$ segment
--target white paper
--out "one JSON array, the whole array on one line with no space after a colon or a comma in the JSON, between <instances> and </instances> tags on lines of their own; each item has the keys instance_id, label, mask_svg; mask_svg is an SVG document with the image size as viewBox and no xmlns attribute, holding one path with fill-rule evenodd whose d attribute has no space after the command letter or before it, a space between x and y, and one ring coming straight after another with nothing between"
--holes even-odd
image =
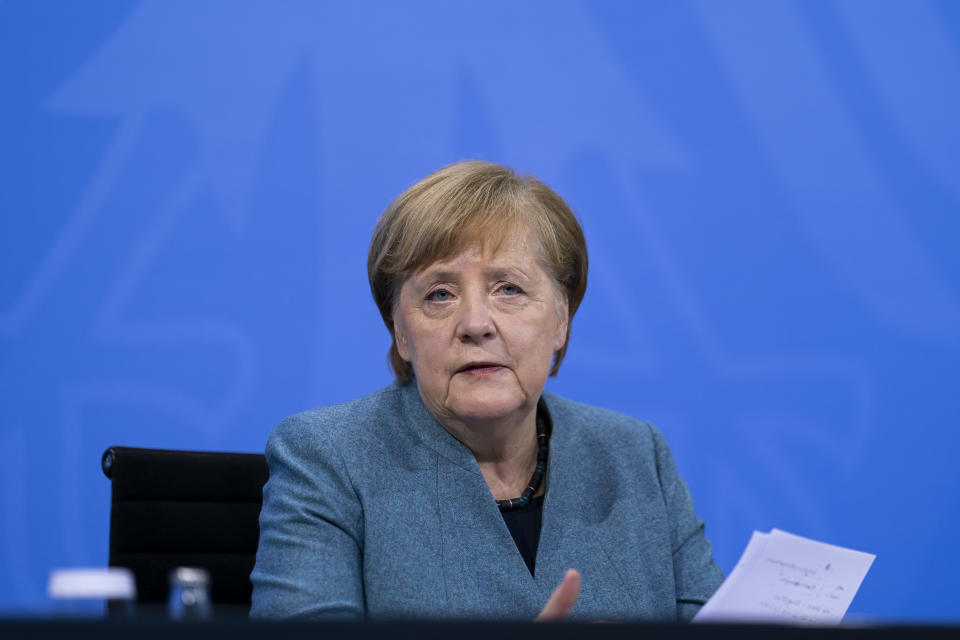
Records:
<instances>
[{"instance_id":1,"label":"white paper","mask_svg":"<svg viewBox=\"0 0 960 640\"><path fill-rule=\"evenodd\" d=\"M770 533L754 532L742 556L723 584L694 618L693 622L761 622L819 624L834 624L840 622L850 605L864 577L875 559L874 555L816 541L774 529Z\"/></svg>"}]
</instances>

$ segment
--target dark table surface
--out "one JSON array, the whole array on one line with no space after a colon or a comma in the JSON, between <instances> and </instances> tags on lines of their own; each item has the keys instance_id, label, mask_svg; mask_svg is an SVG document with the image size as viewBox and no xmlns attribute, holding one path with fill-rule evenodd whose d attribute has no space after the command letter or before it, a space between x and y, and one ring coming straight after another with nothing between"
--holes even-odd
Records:
<instances>
[{"instance_id":1,"label":"dark table surface","mask_svg":"<svg viewBox=\"0 0 960 640\"><path fill-rule=\"evenodd\" d=\"M213 638L287 640L309 639L314 640L442 640L558 640L582 638L645 640L657 638L711 640L734 638L747 640L773 638L793 639L810 638L848 640L859 638L875 640L890 638L945 638L960 639L960 626L868 626L813 627L756 625L681 625L624 623L608 624L558 623L548 624L472 622L431 622L415 621L346 623L318 622L253 622L238 618L226 618L203 622L176 623L157 619L121 620L24 618L20 619L0 619L0 638L57 638L106 640L113 638L128 640L171 638L178 640L209 640Z\"/></svg>"}]
</instances>

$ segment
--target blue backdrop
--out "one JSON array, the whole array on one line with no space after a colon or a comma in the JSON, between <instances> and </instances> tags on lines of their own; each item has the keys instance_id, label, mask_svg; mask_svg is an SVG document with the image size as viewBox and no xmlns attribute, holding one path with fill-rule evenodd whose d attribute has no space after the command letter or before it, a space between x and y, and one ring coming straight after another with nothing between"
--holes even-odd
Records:
<instances>
[{"instance_id":1,"label":"blue backdrop","mask_svg":"<svg viewBox=\"0 0 960 640\"><path fill-rule=\"evenodd\" d=\"M0 2L0 453L0 611L44 609L47 572L54 567L107 563L109 484L98 467L106 445L260 451L273 424L291 412L353 398L390 381L385 362L388 339L365 283L365 252L375 220L392 197L421 176L456 159L482 157L540 176L568 199L583 222L591 252L591 280L561 375L549 389L653 421L665 432L727 572L755 529L781 529L878 554L851 613L879 619L960 620L954 571L960 566L957 453L960 365L960 3L949 0L690 2L205 2Z\"/></svg>"}]
</instances>

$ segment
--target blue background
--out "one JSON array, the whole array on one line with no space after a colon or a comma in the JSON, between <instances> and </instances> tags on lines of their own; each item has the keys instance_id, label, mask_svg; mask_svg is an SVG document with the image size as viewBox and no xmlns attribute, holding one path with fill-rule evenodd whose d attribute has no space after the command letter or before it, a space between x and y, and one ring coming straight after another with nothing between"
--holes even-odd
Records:
<instances>
[{"instance_id":1,"label":"blue background","mask_svg":"<svg viewBox=\"0 0 960 640\"><path fill-rule=\"evenodd\" d=\"M960 364L960 3L951 1L375 2L328 3L285 2L0 2L0 452L0 611L44 610L47 571L59 566L102 565L107 562L109 486L98 465L107 445L260 451L271 427L286 414L355 397L387 383L387 335L368 293L364 256L375 220L391 198L418 178L458 158L484 158L536 174L565 196L583 221L591 252L590 284L555 391L651 420L664 430L727 572L754 530L775 527L878 555L850 615L883 620L960 620L955 573L960 566L957 459Z\"/></svg>"}]
</instances>

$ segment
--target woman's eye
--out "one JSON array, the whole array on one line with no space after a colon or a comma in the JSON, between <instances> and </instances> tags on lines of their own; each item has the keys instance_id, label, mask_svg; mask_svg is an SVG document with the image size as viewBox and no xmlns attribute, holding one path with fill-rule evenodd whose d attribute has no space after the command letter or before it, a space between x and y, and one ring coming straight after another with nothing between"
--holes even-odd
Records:
<instances>
[{"instance_id":1,"label":"woman's eye","mask_svg":"<svg viewBox=\"0 0 960 640\"><path fill-rule=\"evenodd\" d=\"M501 293L508 296L517 295L523 292L518 286L511 284L504 284L500 289Z\"/></svg>"},{"instance_id":2,"label":"woman's eye","mask_svg":"<svg viewBox=\"0 0 960 640\"><path fill-rule=\"evenodd\" d=\"M427 300L441 302L447 301L451 299L452 295L449 291L442 289L438 289L429 293L426 297Z\"/></svg>"}]
</instances>

